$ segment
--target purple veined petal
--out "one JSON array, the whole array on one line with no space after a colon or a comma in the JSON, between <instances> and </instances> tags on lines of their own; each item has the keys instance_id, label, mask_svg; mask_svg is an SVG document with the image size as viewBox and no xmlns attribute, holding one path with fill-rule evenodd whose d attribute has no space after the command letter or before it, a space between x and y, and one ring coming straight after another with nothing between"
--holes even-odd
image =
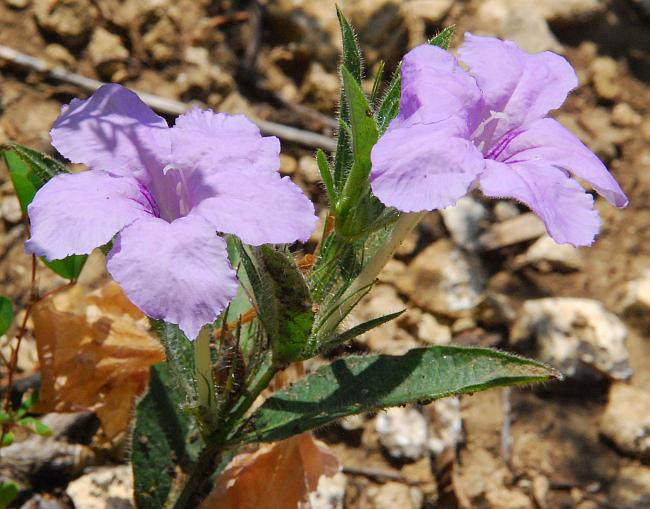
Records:
<instances>
[{"instance_id":1,"label":"purple veined petal","mask_svg":"<svg viewBox=\"0 0 650 509\"><path fill-rule=\"evenodd\" d=\"M135 176L144 181L148 180L148 171L159 171L168 163L170 151L169 129L164 119L155 114L135 93L117 84L108 84L101 87L85 100L74 99L69 105L63 107L62 112L51 129L52 143L60 153L73 162L86 164L91 170L103 170L114 174L126 176Z\"/></svg>"},{"instance_id":2,"label":"purple veined petal","mask_svg":"<svg viewBox=\"0 0 650 509\"><path fill-rule=\"evenodd\" d=\"M60 259L72 254L86 254L111 240L116 233L139 218L152 216L155 212L149 196L136 179L128 177L116 177L100 171L87 171L76 174L64 174L54 177L39 190L28 208L30 222L31 238L25 243L26 251L50 259Z\"/></svg>"},{"instance_id":3,"label":"purple veined petal","mask_svg":"<svg viewBox=\"0 0 650 509\"><path fill-rule=\"evenodd\" d=\"M452 205L461 197L465 195L484 167L484 160L480 151L468 140L458 135L459 127L455 127L453 123L440 123L436 124L418 124L410 127L391 130L384 134L373 148L371 153L372 167L370 180L373 193L386 205L391 206L405 212L410 212L439 209Z\"/></svg>"},{"instance_id":4,"label":"purple veined petal","mask_svg":"<svg viewBox=\"0 0 650 509\"><path fill-rule=\"evenodd\" d=\"M136 221L121 232L107 258L107 270L121 286L131 301L150 317L177 324L190 339L196 338L202 326L213 322L236 294L237 286L236 276L228 260L225 240L217 236L213 228L199 217L183 217L170 223L154 217Z\"/></svg>"},{"instance_id":5,"label":"purple veined petal","mask_svg":"<svg viewBox=\"0 0 650 509\"><path fill-rule=\"evenodd\" d=\"M249 171L226 171L215 173L204 188L195 189L194 200L197 204L190 214L203 217L218 231L236 235L244 242L253 245L259 245L267 243L291 243L297 240L307 241L316 226L317 218L314 213L314 206L298 186L287 177L280 177L279 173Z\"/></svg>"},{"instance_id":6,"label":"purple veined petal","mask_svg":"<svg viewBox=\"0 0 650 509\"><path fill-rule=\"evenodd\" d=\"M438 47L426 44L415 48L405 55L401 68L402 86L399 115L393 122L391 128L402 127L416 123L432 123L452 117L470 118L481 103L482 96L474 78L461 68L454 56Z\"/></svg>"},{"instance_id":7,"label":"purple veined petal","mask_svg":"<svg viewBox=\"0 0 650 509\"><path fill-rule=\"evenodd\" d=\"M173 164L187 171L197 169L209 174L221 171L253 169L260 171L277 172L280 166L279 154L281 145L276 137L263 137L257 126L243 115L231 115L193 108L177 118L175 125L171 130L172 140Z\"/></svg>"},{"instance_id":8,"label":"purple veined petal","mask_svg":"<svg viewBox=\"0 0 650 509\"><path fill-rule=\"evenodd\" d=\"M525 204L543 220L551 237L558 243L569 243L577 247L591 245L600 228L599 216L593 205L593 197L584 191L581 185L562 170L541 161L530 161L511 164L487 160L486 167L480 178L480 187L487 196L495 198L513 198Z\"/></svg>"},{"instance_id":9,"label":"purple veined petal","mask_svg":"<svg viewBox=\"0 0 650 509\"><path fill-rule=\"evenodd\" d=\"M459 49L460 58L468 65L470 72L476 79L485 99L487 113L494 112L506 114L494 126L493 140L498 138L511 129L522 126L529 122L546 116L549 111L560 107L571 90L577 87L578 80L574 70L567 60L559 55L548 51L536 54L530 54L523 51L513 41L502 41L496 38L475 36L466 32L464 45Z\"/></svg>"},{"instance_id":10,"label":"purple veined petal","mask_svg":"<svg viewBox=\"0 0 650 509\"><path fill-rule=\"evenodd\" d=\"M561 168L584 180L612 204L620 208L625 207L628 203L628 199L614 178L597 156L573 134L554 119L544 118L531 123L528 127L510 141L497 160L540 160Z\"/></svg>"}]
</instances>

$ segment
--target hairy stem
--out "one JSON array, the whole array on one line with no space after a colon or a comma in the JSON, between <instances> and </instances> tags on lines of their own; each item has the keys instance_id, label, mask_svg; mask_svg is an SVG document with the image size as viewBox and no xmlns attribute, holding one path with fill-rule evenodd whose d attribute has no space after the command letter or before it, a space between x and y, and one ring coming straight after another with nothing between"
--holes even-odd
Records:
<instances>
[{"instance_id":1,"label":"hairy stem","mask_svg":"<svg viewBox=\"0 0 650 509\"><path fill-rule=\"evenodd\" d=\"M224 444L225 440L238 430L242 418L251 407L259 395L269 384L279 369L275 364L266 364L233 408L227 419L217 431L206 441L207 445L200 454L198 459L190 471L178 497L171 509L193 509L198 506L199 501L207 492L207 485L215 470L230 446Z\"/></svg>"},{"instance_id":2,"label":"hairy stem","mask_svg":"<svg viewBox=\"0 0 650 509\"><path fill-rule=\"evenodd\" d=\"M342 318L346 316L357 303L357 299L351 298L355 295L372 285L383 268L393 255L399 246L427 212L418 212L402 214L397 221L389 237L381 246L364 267L363 269L343 295L341 299L342 304L339 309L328 318L321 328L324 333L328 333L333 331Z\"/></svg>"}]
</instances>

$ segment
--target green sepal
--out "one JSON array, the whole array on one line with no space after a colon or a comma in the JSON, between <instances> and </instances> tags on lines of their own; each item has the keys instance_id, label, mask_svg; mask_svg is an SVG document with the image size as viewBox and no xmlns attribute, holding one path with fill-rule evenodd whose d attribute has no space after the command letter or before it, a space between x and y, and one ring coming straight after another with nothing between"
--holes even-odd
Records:
<instances>
[{"instance_id":1,"label":"green sepal","mask_svg":"<svg viewBox=\"0 0 650 509\"><path fill-rule=\"evenodd\" d=\"M358 413L377 411L387 407L418 403L422 404L448 396L476 392L495 387L536 383L562 377L557 371L542 363L490 349L448 346L413 349L402 356L374 355L345 357L318 369L314 373L275 393L251 416L249 428L233 439L235 443L264 442L282 440L297 434L329 424L341 418Z\"/></svg>"},{"instance_id":2,"label":"green sepal","mask_svg":"<svg viewBox=\"0 0 650 509\"><path fill-rule=\"evenodd\" d=\"M336 212L337 221L336 226L338 231L345 237L353 237L363 232L368 224L383 208L370 197L369 184L368 180L371 168L370 153L378 138L378 132L372 110L363 91L350 72L344 66L341 70L346 103L350 113L350 124L352 136L353 163L340 196ZM365 203L360 202L364 196L368 197Z\"/></svg>"}]
</instances>

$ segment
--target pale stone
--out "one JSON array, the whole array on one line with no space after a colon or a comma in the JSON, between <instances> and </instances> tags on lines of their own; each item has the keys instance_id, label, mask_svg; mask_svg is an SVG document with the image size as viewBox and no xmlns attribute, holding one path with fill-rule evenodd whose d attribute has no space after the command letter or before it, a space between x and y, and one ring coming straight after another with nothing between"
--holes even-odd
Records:
<instances>
[{"instance_id":1,"label":"pale stone","mask_svg":"<svg viewBox=\"0 0 650 509\"><path fill-rule=\"evenodd\" d=\"M579 249L569 244L558 244L548 235L544 235L532 244L524 254L515 258L514 263L515 267L520 267L528 265L532 265L544 272L549 272L554 270L563 271L573 271L580 270L583 266L583 261L581 253Z\"/></svg>"},{"instance_id":2,"label":"pale stone","mask_svg":"<svg viewBox=\"0 0 650 509\"><path fill-rule=\"evenodd\" d=\"M570 298L546 298L526 301L519 317L511 329L511 340L516 343L534 339L536 343L538 352L535 357L554 366L567 376L579 380L588 381L606 376L618 380L628 379L632 373L629 363L629 356L625 343L627 336L627 329L618 317L607 311L600 302L588 299Z\"/></svg>"},{"instance_id":3,"label":"pale stone","mask_svg":"<svg viewBox=\"0 0 650 509\"><path fill-rule=\"evenodd\" d=\"M423 415L413 407L394 407L380 413L375 419L375 427L380 443L386 450L391 457L398 459L418 460L427 451L427 422Z\"/></svg>"},{"instance_id":4,"label":"pale stone","mask_svg":"<svg viewBox=\"0 0 650 509\"><path fill-rule=\"evenodd\" d=\"M480 303L485 283L485 274L477 257L460 249L447 239L442 239L435 242L422 252L416 256L403 278L397 282L398 289L410 297L416 305L426 310L456 318L470 315L473 309Z\"/></svg>"},{"instance_id":5,"label":"pale stone","mask_svg":"<svg viewBox=\"0 0 650 509\"><path fill-rule=\"evenodd\" d=\"M650 392L634 387L621 384L613 384L610 390L608 404L600 424L600 432L614 443L619 450L626 454L645 461L650 461Z\"/></svg>"},{"instance_id":6,"label":"pale stone","mask_svg":"<svg viewBox=\"0 0 650 509\"><path fill-rule=\"evenodd\" d=\"M482 228L481 222L484 220L487 214L485 207L480 203L468 196L458 200L454 206L448 207L442 210L441 214L446 227L455 243L462 247L471 251L476 250L479 246L478 238Z\"/></svg>"}]
</instances>

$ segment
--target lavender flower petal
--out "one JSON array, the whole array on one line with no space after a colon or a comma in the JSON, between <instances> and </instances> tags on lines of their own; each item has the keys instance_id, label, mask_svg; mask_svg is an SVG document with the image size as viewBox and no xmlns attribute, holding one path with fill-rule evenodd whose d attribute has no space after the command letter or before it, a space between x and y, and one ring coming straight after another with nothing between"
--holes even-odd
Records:
<instances>
[{"instance_id":1,"label":"lavender flower petal","mask_svg":"<svg viewBox=\"0 0 650 509\"><path fill-rule=\"evenodd\" d=\"M566 98L568 93L578 85L578 79L572 67L563 57L549 51L537 54L530 54L523 51L513 41L504 41L491 37L481 37L466 33L464 45L459 49L459 55L476 79L485 99L487 112L503 113L505 118L494 125L493 139L499 138L508 131L545 116L549 111L560 107Z\"/></svg>"},{"instance_id":2,"label":"lavender flower petal","mask_svg":"<svg viewBox=\"0 0 650 509\"><path fill-rule=\"evenodd\" d=\"M166 165L169 158L170 144L167 125L164 119L158 116L131 91L117 84L109 84L101 87L86 100L74 99L68 106L64 106L51 131L52 143L60 153L73 162L85 164L94 170L102 170L118 175L135 176L144 181L148 180L148 171L152 169L158 170Z\"/></svg>"},{"instance_id":3,"label":"lavender flower petal","mask_svg":"<svg viewBox=\"0 0 650 509\"><path fill-rule=\"evenodd\" d=\"M119 178L100 171L88 171L77 174L62 174L53 178L39 190L28 209L31 227L31 237L25 244L26 251L50 259L60 259L72 254L85 254L106 243L120 230L139 218L150 216L154 213L152 205L136 180L128 177Z\"/></svg>"},{"instance_id":4,"label":"lavender flower petal","mask_svg":"<svg viewBox=\"0 0 650 509\"><path fill-rule=\"evenodd\" d=\"M137 221L126 228L120 233L107 259L107 268L112 276L121 286L131 301L148 315L154 318L177 324L190 339L195 339L203 325L213 322L236 294L237 282L234 271L228 261L225 241L216 235L212 227L199 217L183 217L170 223L158 218L150 218Z\"/></svg>"},{"instance_id":5,"label":"lavender flower petal","mask_svg":"<svg viewBox=\"0 0 650 509\"><path fill-rule=\"evenodd\" d=\"M402 89L399 115L392 123L392 128L403 127L417 123L431 123L453 117L461 117L467 120L481 103L481 93L474 79L462 69L453 55L437 47L430 45L421 45L410 51L404 58L401 69L402 81Z\"/></svg>"},{"instance_id":6,"label":"lavender flower petal","mask_svg":"<svg viewBox=\"0 0 650 509\"><path fill-rule=\"evenodd\" d=\"M276 137L263 137L255 124L242 115L230 115L194 108L177 118L175 126L171 129L173 157L173 164L186 170L195 169L202 171L208 176L229 170L245 170L253 168L259 171L278 171L280 164L279 160L280 144Z\"/></svg>"},{"instance_id":7,"label":"lavender flower petal","mask_svg":"<svg viewBox=\"0 0 650 509\"><path fill-rule=\"evenodd\" d=\"M218 231L235 234L248 244L257 245L268 243L291 243L298 239L304 241L308 240L316 225L317 220L312 203L296 185L287 177L281 178L279 173L249 170L233 171L218 171L210 178L210 185L197 190L193 198L200 203L192 210L191 215L198 215L204 218ZM206 195L206 199L201 199L200 193Z\"/></svg>"},{"instance_id":8,"label":"lavender flower petal","mask_svg":"<svg viewBox=\"0 0 650 509\"><path fill-rule=\"evenodd\" d=\"M466 194L484 167L483 155L472 143L461 135L463 128L456 122L442 122L434 124L417 124L409 127L389 130L373 148L371 155L372 164L371 185L373 193L385 204L406 212L429 210L447 207Z\"/></svg>"},{"instance_id":9,"label":"lavender flower petal","mask_svg":"<svg viewBox=\"0 0 650 509\"><path fill-rule=\"evenodd\" d=\"M593 207L593 197L584 191L578 182L571 178L563 171L543 161L530 161L511 163L506 163L488 160L486 164L486 169L480 176L480 187L486 195L495 198L513 198L525 204L543 220L551 237L558 243L569 243L575 246L584 246L591 245L600 227L600 219Z\"/></svg>"},{"instance_id":10,"label":"lavender flower petal","mask_svg":"<svg viewBox=\"0 0 650 509\"><path fill-rule=\"evenodd\" d=\"M553 165L559 167L584 180L612 204L619 208L626 207L628 199L616 181L599 158L588 149L578 138L552 118L545 118L536 121L531 124L522 132L513 138L500 156L500 160L541 160Z\"/></svg>"}]
</instances>

